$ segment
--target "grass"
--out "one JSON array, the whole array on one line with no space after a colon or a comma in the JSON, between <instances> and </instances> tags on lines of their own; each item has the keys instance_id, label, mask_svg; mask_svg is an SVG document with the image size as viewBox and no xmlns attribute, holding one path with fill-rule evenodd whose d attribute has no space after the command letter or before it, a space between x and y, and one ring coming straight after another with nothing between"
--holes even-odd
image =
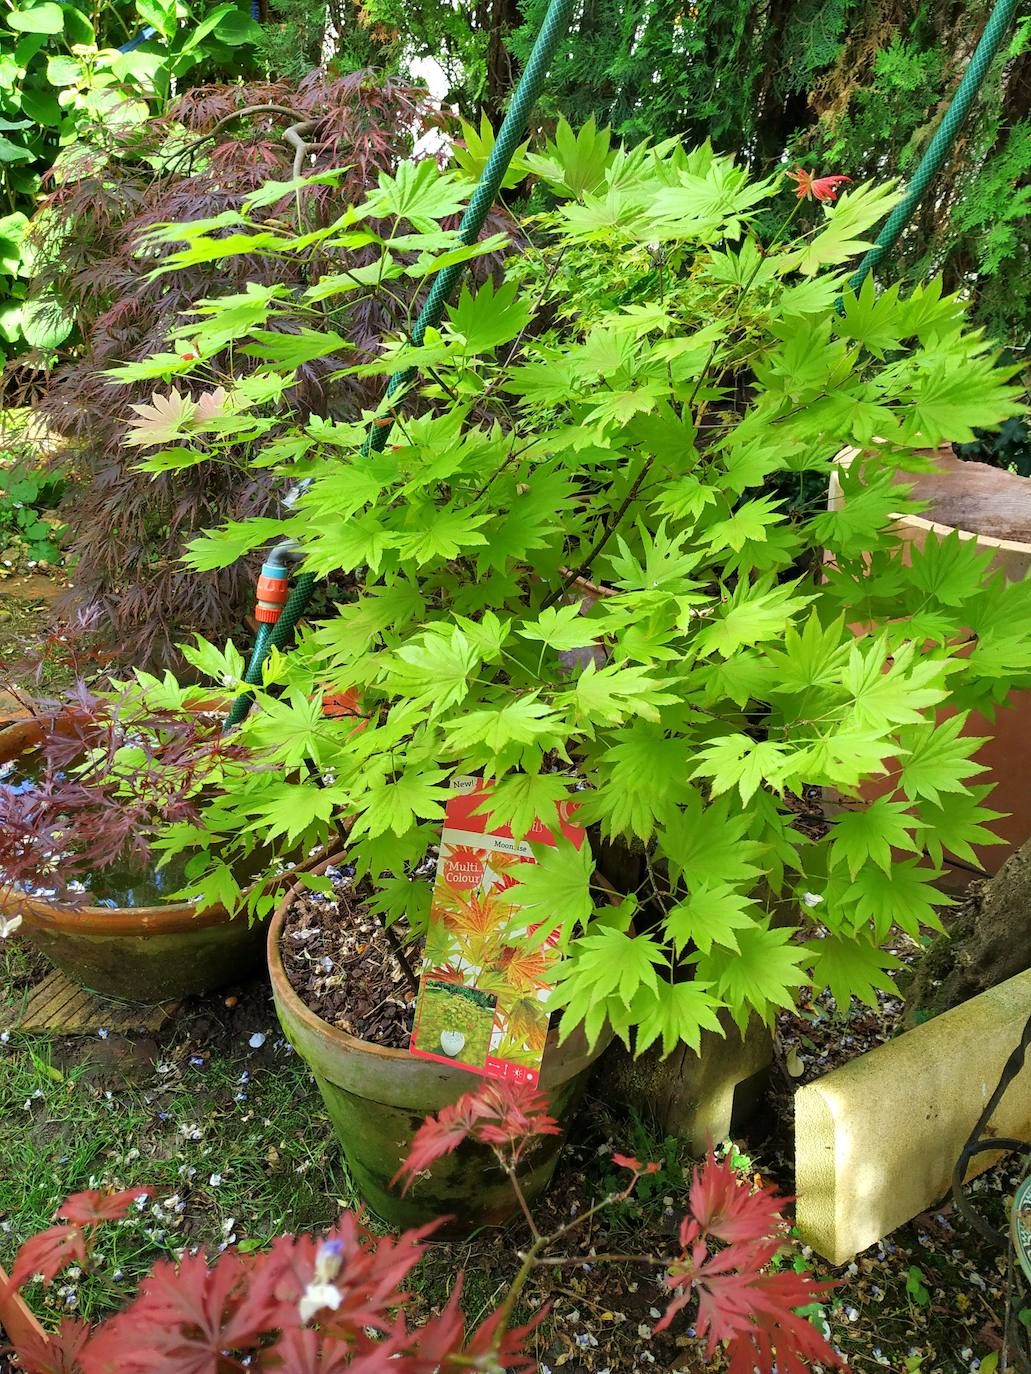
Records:
<instances>
[{"instance_id":1,"label":"grass","mask_svg":"<svg viewBox=\"0 0 1031 1374\"><path fill-rule=\"evenodd\" d=\"M180 1034L158 1048L153 1060L130 1042L69 1040L51 1043L45 1036L11 1033L0 1051L0 1262L8 1269L20 1242L47 1224L66 1195L85 1188L151 1187L157 1199L122 1223L105 1227L100 1244L106 1274L121 1273L117 1284L97 1275L26 1291L31 1305L45 1317L67 1309L92 1317L117 1307L155 1260L199 1244L213 1250L233 1239L253 1249L282 1231L324 1227L355 1200L329 1131L311 1128L322 1116L321 1102L305 1067L270 1028L267 1044L257 1053L241 1033L218 1053L205 1051Z\"/></svg>"}]
</instances>

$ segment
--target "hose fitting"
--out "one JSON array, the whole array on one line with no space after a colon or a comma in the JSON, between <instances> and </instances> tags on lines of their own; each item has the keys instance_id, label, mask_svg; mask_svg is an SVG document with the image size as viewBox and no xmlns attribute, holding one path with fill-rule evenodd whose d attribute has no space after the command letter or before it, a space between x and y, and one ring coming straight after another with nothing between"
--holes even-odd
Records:
<instances>
[{"instance_id":1,"label":"hose fitting","mask_svg":"<svg viewBox=\"0 0 1031 1374\"><path fill-rule=\"evenodd\" d=\"M291 564L297 561L301 556L293 541L283 541L272 549L267 555L257 582L255 613L256 620L262 624L274 625L278 621L289 596L291 578L289 570Z\"/></svg>"}]
</instances>

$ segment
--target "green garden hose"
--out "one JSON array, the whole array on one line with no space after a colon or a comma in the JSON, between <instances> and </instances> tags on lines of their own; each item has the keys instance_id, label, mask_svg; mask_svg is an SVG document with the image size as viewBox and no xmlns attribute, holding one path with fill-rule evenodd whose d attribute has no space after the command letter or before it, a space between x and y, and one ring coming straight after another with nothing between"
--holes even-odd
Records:
<instances>
[{"instance_id":1,"label":"green garden hose","mask_svg":"<svg viewBox=\"0 0 1031 1374\"><path fill-rule=\"evenodd\" d=\"M925 193L944 163L1003 40L1020 0L997 0L995 6L953 98L908 185L905 197L893 210L875 241L848 282L850 288L857 292L867 276L898 240Z\"/></svg>"},{"instance_id":2,"label":"green garden hose","mask_svg":"<svg viewBox=\"0 0 1031 1374\"><path fill-rule=\"evenodd\" d=\"M554 52L568 28L576 0L552 0L535 43L519 81L489 157L459 227L458 237L466 246L476 242L499 191L512 158L523 137L531 111L541 92ZM271 646L282 648L288 641L311 596L315 581L315 575L305 572L297 578L279 618L268 635L259 634L243 679L250 684L260 683L263 661ZM455 285L464 270L464 264L452 264L438 272L411 332L411 343L418 347L423 341L427 329L438 324ZM362 451L366 453L382 451L389 439L393 418L388 414L373 427ZM385 394L385 404L408 386L415 374L415 368L400 369L390 377ZM244 720L253 698L251 693L243 693L236 699L225 723L228 729Z\"/></svg>"}]
</instances>

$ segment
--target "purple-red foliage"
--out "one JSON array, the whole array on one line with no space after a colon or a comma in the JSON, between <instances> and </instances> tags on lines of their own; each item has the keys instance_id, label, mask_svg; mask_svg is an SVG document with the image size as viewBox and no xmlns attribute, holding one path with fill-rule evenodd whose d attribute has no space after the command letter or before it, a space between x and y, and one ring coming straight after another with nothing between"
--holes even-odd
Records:
<instances>
[{"instance_id":1,"label":"purple-red foliage","mask_svg":"<svg viewBox=\"0 0 1031 1374\"><path fill-rule=\"evenodd\" d=\"M82 346L51 377L38 408L52 430L69 441L65 453L81 480L64 513L72 528L74 627L97 630L129 662L152 667L178 664L172 645L196 632L216 639L241 632L241 617L253 608L254 563L198 575L177 562L189 538L226 520L278 513L282 493L264 472L216 462L153 477L133 470L139 454L121 446L131 403L149 401L153 385L114 386L103 371L163 350L174 325L200 298L242 290L248 281L302 286L326 267L326 259L299 254L288 260L245 254L151 278L156 258L138 251L142 237L155 224L208 218L233 208L268 181L290 179L295 149L282 138L291 120L270 112L233 117L250 106L275 104L315 123L303 136L310 149L305 175L347 167L339 188L312 186L302 194L305 221L312 227L330 221L412 152L413 140L442 119L420 89L365 71L336 76L315 70L294 87L282 82L197 87L184 93L163 119L150 120L92 159L79 159L75 175L48 189L36 232L41 262L33 289L56 297L77 321ZM353 417L379 395L379 383L351 378L328 384L341 360L326 357L302 367L291 401L297 412ZM354 300L337 329L361 350L373 350L384 333L402 326L396 307L386 294ZM147 159L163 152L175 121L196 137L214 135L158 172ZM223 376L249 364L227 353L207 360ZM290 220L292 201L267 213ZM347 261L360 266L369 250L358 250ZM274 328L290 329L290 318L279 317Z\"/></svg>"},{"instance_id":2,"label":"purple-red foliage","mask_svg":"<svg viewBox=\"0 0 1031 1374\"><path fill-rule=\"evenodd\" d=\"M146 867L151 853L150 842L163 825L196 819L200 791L213 770L227 762L247 760L249 767L259 766L251 751L223 733L221 716L150 709L131 688L119 699L99 698L80 682L67 702L51 703L37 718L41 737L31 751L37 775L29 786L0 785L0 873L4 882L27 889L57 892L64 900L76 901L74 884L85 875L126 859ZM129 743L136 748L130 766L118 759L119 752Z\"/></svg>"},{"instance_id":3,"label":"purple-red foliage","mask_svg":"<svg viewBox=\"0 0 1031 1374\"><path fill-rule=\"evenodd\" d=\"M515 1291L468 1334L459 1305L460 1280L444 1310L416 1328L406 1320L404 1286L435 1226L378 1238L349 1212L321 1242L307 1236L280 1236L267 1251L248 1257L229 1250L210 1260L203 1254L184 1255L177 1266L161 1260L126 1309L100 1325L66 1323L48 1345L34 1339L17 1348L26 1374L228 1374L241 1368L311 1374L455 1374L472 1368L531 1374L540 1367L526 1345L537 1322L519 1329L509 1325ZM806 1374L810 1359L830 1368L842 1364L821 1335L792 1309L812 1302L831 1286L793 1272L769 1273L767 1267L785 1240L779 1200L769 1188L756 1191L711 1154L694 1175L678 1254L648 1258L674 1295L656 1329L667 1328L692 1297L699 1299L695 1325L711 1356L722 1342L729 1348L731 1374ZM523 1147L541 1134L559 1130L538 1093L504 1084L485 1083L421 1127L403 1170L409 1179L468 1137L493 1146L498 1153ZM27 1241L14 1264L12 1288L41 1271L49 1282L65 1264L87 1260L96 1220L123 1215L135 1195L131 1190L106 1199L95 1193L75 1195L59 1212L69 1221ZM524 1281L535 1254L546 1255L549 1239L534 1229L535 1240L514 1287ZM621 1200L652 1167L618 1155L634 1176ZM562 1226L550 1242L566 1237L578 1223ZM591 1251L591 1265L605 1258Z\"/></svg>"}]
</instances>

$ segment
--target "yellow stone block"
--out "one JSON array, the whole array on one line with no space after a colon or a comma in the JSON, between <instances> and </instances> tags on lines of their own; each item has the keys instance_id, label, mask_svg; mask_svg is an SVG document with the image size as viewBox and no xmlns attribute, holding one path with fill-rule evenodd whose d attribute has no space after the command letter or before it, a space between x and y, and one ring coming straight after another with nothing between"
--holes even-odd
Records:
<instances>
[{"instance_id":1,"label":"yellow stone block","mask_svg":"<svg viewBox=\"0 0 1031 1374\"><path fill-rule=\"evenodd\" d=\"M995 1087L1003 1067L1019 1040L1031 1008L1031 969L879 1047L797 1091L795 1098L797 1224L804 1240L829 1261L840 1265L942 1199L949 1191L954 1164ZM990 1123L993 1135L1031 1139L1031 1053L1023 1069L1009 1087ZM968 1177L985 1170L1001 1156L987 1152L974 1158Z\"/></svg>"}]
</instances>

